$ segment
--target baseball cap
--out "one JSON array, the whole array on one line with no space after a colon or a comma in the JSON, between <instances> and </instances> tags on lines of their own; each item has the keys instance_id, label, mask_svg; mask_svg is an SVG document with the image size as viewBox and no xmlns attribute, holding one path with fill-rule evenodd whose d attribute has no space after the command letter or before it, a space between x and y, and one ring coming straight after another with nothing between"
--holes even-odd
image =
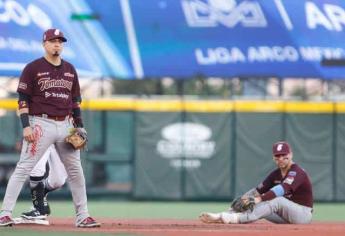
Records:
<instances>
[{"instance_id":1,"label":"baseball cap","mask_svg":"<svg viewBox=\"0 0 345 236\"><path fill-rule=\"evenodd\" d=\"M273 154L274 156L281 155L285 155L291 153L291 149L289 144L287 142L283 141L279 141L279 142L274 143L272 149Z\"/></svg>"},{"instance_id":2,"label":"baseball cap","mask_svg":"<svg viewBox=\"0 0 345 236\"><path fill-rule=\"evenodd\" d=\"M51 40L58 38L59 38L64 42L68 41L67 40L64 36L63 32L58 29L52 28L53 29L49 29L44 32L43 37L43 42Z\"/></svg>"}]
</instances>

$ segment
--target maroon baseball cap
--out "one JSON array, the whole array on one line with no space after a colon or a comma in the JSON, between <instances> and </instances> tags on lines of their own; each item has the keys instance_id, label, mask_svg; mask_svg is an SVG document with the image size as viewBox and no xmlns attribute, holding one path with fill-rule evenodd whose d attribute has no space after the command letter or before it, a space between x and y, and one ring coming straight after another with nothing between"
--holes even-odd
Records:
<instances>
[{"instance_id":1,"label":"maroon baseball cap","mask_svg":"<svg viewBox=\"0 0 345 236\"><path fill-rule=\"evenodd\" d=\"M291 153L291 149L289 144L287 142L283 141L279 141L279 142L274 143L272 149L273 154L274 156L281 155L285 155Z\"/></svg>"},{"instance_id":2,"label":"maroon baseball cap","mask_svg":"<svg viewBox=\"0 0 345 236\"><path fill-rule=\"evenodd\" d=\"M64 36L63 32L58 29L52 28L53 29L49 29L44 32L43 37L43 42L59 38L60 39L64 42L68 41L67 40Z\"/></svg>"}]
</instances>

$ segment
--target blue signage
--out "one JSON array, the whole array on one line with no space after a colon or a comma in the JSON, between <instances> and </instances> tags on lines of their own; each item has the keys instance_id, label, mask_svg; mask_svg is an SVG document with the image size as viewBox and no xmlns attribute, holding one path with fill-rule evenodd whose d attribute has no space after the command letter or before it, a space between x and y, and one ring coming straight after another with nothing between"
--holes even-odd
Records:
<instances>
[{"instance_id":1,"label":"blue signage","mask_svg":"<svg viewBox=\"0 0 345 236\"><path fill-rule=\"evenodd\" d=\"M131 1L131 6L141 57L142 68L145 76L175 76L183 79L195 75L230 77L237 76L266 76L289 77L314 77L336 79L345 77L345 67L325 67L321 65L321 59L345 59L345 1L337 0L310 1L304 0L203 0L152 0L150 1Z\"/></svg>"},{"instance_id":2,"label":"blue signage","mask_svg":"<svg viewBox=\"0 0 345 236\"><path fill-rule=\"evenodd\" d=\"M132 78L133 74L131 69L127 62L121 55L121 53L110 38L100 23L96 21L71 21L71 14L87 13L92 11L85 1L81 0L65 1L16 0L0 0L0 75L18 76L25 65L29 62L43 55L42 40L42 35L45 30L49 28L58 28L63 31L68 40L63 53L63 57L74 65L81 76L114 76L118 78Z\"/></svg>"},{"instance_id":3,"label":"blue signage","mask_svg":"<svg viewBox=\"0 0 345 236\"><path fill-rule=\"evenodd\" d=\"M0 0L0 75L18 75L25 64L43 54L41 39L43 31L50 27L60 28L68 39L63 56L69 61L74 64L82 75L97 76L110 76L116 78L128 79L170 76L179 79L187 79L197 75L216 76L228 78L240 76L261 77L313 77L329 79L345 79L345 66L326 66L320 61L345 59L345 0L324 0L320 1L302 0L149 0L142 1L132 0L102 0L102 4L92 0L54 1L30 0ZM71 15L79 14L97 14L100 19L84 21L71 20Z\"/></svg>"}]
</instances>

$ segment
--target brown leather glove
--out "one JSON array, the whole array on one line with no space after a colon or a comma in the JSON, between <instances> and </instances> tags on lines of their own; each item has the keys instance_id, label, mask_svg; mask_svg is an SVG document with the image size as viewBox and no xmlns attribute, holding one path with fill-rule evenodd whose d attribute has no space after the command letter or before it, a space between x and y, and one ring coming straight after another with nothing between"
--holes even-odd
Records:
<instances>
[{"instance_id":1,"label":"brown leather glove","mask_svg":"<svg viewBox=\"0 0 345 236\"><path fill-rule=\"evenodd\" d=\"M65 139L65 141L71 145L75 150L83 149L86 147L88 139L86 130L83 128L74 128L70 130L70 135L68 135Z\"/></svg>"},{"instance_id":2,"label":"brown leather glove","mask_svg":"<svg viewBox=\"0 0 345 236\"><path fill-rule=\"evenodd\" d=\"M254 197L236 197L238 198L234 199L231 205L231 207L234 211L239 212L243 212L248 210L253 211L255 205L255 201Z\"/></svg>"}]
</instances>

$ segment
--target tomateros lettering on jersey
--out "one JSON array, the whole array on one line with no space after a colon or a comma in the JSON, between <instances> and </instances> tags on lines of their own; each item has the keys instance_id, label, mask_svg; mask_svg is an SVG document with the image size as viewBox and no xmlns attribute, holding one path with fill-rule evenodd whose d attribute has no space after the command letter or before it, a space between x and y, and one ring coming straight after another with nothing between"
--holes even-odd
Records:
<instances>
[{"instance_id":1,"label":"tomateros lettering on jersey","mask_svg":"<svg viewBox=\"0 0 345 236\"><path fill-rule=\"evenodd\" d=\"M24 93L30 97L29 111L29 115L33 115L48 114L52 116L66 116L70 114L73 108L73 98L77 98L80 97L80 88L78 76L73 65L65 60L61 60L61 65L55 66L51 64L43 57L41 57L27 64L24 69L20 77L20 82L21 86L18 86L17 91L20 93ZM74 77L68 76L63 76L67 73L74 74Z\"/></svg>"},{"instance_id":2,"label":"tomateros lettering on jersey","mask_svg":"<svg viewBox=\"0 0 345 236\"><path fill-rule=\"evenodd\" d=\"M52 88L66 88L69 90L73 89L72 88L73 82L67 80L61 79L56 79L42 78L38 80L38 85L40 85L40 90L43 91Z\"/></svg>"}]
</instances>

